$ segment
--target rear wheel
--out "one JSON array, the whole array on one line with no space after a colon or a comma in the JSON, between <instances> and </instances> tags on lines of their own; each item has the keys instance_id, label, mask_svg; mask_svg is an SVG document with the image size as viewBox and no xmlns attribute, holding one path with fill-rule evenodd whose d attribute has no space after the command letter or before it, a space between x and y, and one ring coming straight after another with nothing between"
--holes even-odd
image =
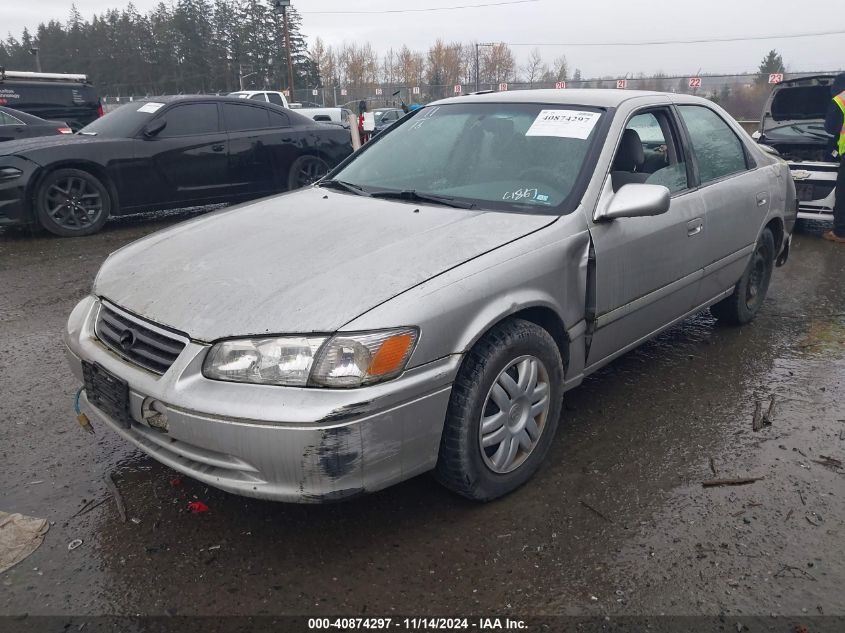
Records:
<instances>
[{"instance_id":1,"label":"rear wheel","mask_svg":"<svg viewBox=\"0 0 845 633\"><path fill-rule=\"evenodd\" d=\"M65 168L50 172L37 187L34 200L36 218L42 227L55 235L71 237L88 235L99 231L105 223L111 211L111 197L108 190L100 180L90 173L79 169Z\"/></svg>"},{"instance_id":2,"label":"rear wheel","mask_svg":"<svg viewBox=\"0 0 845 633\"><path fill-rule=\"evenodd\" d=\"M329 165L321 158L315 156L305 155L296 159L291 166L288 181L288 190L295 190L307 186L315 182L327 174L329 170Z\"/></svg>"},{"instance_id":3,"label":"rear wheel","mask_svg":"<svg viewBox=\"0 0 845 633\"><path fill-rule=\"evenodd\" d=\"M711 313L719 320L729 324L740 325L751 322L759 311L766 297L774 266L775 252L775 242L771 229L765 228L762 233L746 269L730 296L711 307Z\"/></svg>"},{"instance_id":4,"label":"rear wheel","mask_svg":"<svg viewBox=\"0 0 845 633\"><path fill-rule=\"evenodd\" d=\"M435 475L444 486L464 496L479 501L491 500L513 491L531 478L544 460L556 431L562 403L563 368L560 353L554 339L543 328L524 320L511 320L498 326L482 338L468 354L455 381L447 413Z\"/></svg>"}]
</instances>

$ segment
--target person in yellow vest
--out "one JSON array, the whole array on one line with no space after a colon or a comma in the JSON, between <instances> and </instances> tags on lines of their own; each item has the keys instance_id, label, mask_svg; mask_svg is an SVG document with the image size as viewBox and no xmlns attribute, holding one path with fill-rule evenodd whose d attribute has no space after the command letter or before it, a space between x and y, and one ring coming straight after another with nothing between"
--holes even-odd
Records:
<instances>
[{"instance_id":1,"label":"person in yellow vest","mask_svg":"<svg viewBox=\"0 0 845 633\"><path fill-rule=\"evenodd\" d=\"M845 244L845 157L845 116L845 72L836 77L831 89L833 98L828 110L825 123L825 130L834 137L835 148L833 150L834 155L839 162L839 167L835 193L834 216L834 223L833 230L824 233L823 237L831 241Z\"/></svg>"}]
</instances>

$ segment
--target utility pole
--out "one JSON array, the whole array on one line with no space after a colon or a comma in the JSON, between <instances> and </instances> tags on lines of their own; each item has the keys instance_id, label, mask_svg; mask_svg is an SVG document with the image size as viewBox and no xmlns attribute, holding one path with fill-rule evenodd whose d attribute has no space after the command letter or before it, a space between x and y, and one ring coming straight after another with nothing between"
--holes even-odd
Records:
<instances>
[{"instance_id":1,"label":"utility pole","mask_svg":"<svg viewBox=\"0 0 845 633\"><path fill-rule=\"evenodd\" d=\"M273 5L276 12L281 14L283 22L284 44L287 56L288 82L288 88L292 101L294 98L294 84L293 77L292 54L290 43L290 38L287 9L291 4L291 0L274 0Z\"/></svg>"},{"instance_id":2,"label":"utility pole","mask_svg":"<svg viewBox=\"0 0 845 633\"><path fill-rule=\"evenodd\" d=\"M39 48L35 46L30 47L30 52L35 58L36 71L40 73L42 70L39 54Z\"/></svg>"},{"instance_id":3,"label":"utility pole","mask_svg":"<svg viewBox=\"0 0 845 633\"><path fill-rule=\"evenodd\" d=\"M493 43L479 43L475 42L475 89L477 93L480 89L479 74L479 47L492 47L496 45Z\"/></svg>"}]
</instances>

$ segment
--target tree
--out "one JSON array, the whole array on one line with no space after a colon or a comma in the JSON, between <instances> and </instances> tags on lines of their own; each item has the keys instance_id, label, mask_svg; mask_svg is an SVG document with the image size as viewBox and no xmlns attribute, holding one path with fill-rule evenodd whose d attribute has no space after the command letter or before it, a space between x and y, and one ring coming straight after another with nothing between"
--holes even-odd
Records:
<instances>
[{"instance_id":1,"label":"tree","mask_svg":"<svg viewBox=\"0 0 845 633\"><path fill-rule=\"evenodd\" d=\"M536 81L543 79L544 81L549 72L548 66L543 60L539 49L535 47L530 54L527 62L523 68L524 78L532 89Z\"/></svg>"},{"instance_id":2,"label":"tree","mask_svg":"<svg viewBox=\"0 0 845 633\"><path fill-rule=\"evenodd\" d=\"M773 48L763 59L759 65L757 81L758 84L767 84L769 79L769 75L775 73L784 73L785 67L782 56Z\"/></svg>"}]
</instances>

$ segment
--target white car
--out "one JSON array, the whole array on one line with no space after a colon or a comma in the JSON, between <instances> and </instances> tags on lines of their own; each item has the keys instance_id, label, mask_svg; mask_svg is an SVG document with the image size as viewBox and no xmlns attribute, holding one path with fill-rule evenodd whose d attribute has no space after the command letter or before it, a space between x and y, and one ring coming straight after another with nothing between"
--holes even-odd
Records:
<instances>
[{"instance_id":1,"label":"white car","mask_svg":"<svg viewBox=\"0 0 845 633\"><path fill-rule=\"evenodd\" d=\"M799 205L798 218L804 220L832 220L835 200L835 188L839 164L832 158L833 138L825 130L824 124L826 111L832 99L831 88L835 80L835 75L819 75L784 81L775 87L764 108L761 133L757 139L758 143L775 149L788 163L795 183Z\"/></svg>"},{"instance_id":2,"label":"white car","mask_svg":"<svg viewBox=\"0 0 845 633\"><path fill-rule=\"evenodd\" d=\"M240 91L230 93L228 96L239 98L255 100L264 102L268 102L288 108L290 107L284 93L277 91Z\"/></svg>"}]
</instances>

